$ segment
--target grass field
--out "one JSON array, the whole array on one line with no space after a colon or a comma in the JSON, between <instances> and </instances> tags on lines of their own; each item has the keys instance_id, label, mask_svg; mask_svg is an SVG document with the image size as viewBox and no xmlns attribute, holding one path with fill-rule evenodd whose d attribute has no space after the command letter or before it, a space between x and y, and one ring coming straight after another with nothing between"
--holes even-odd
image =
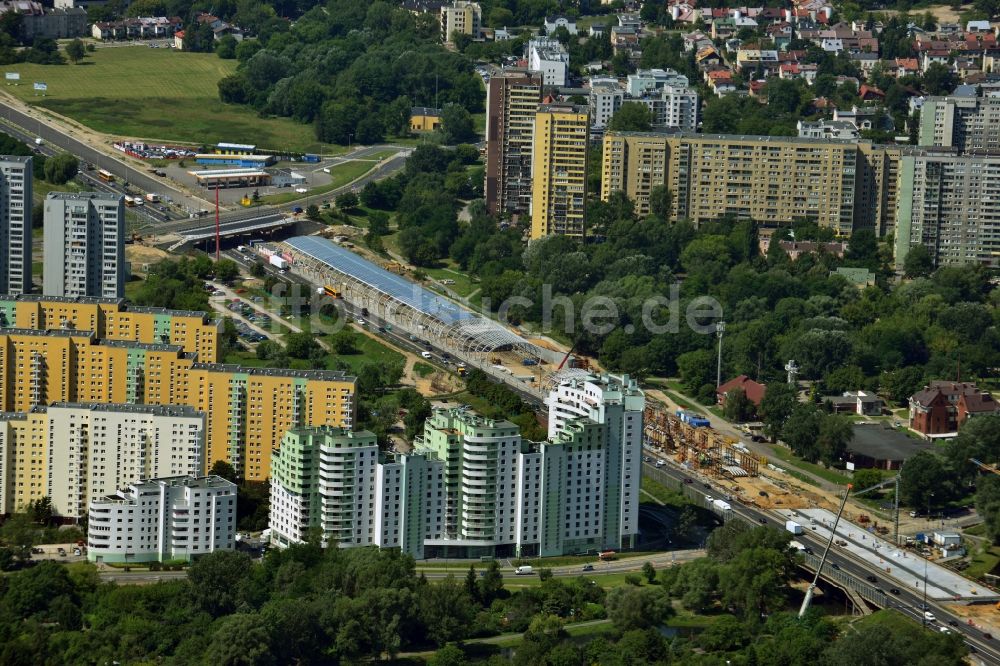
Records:
<instances>
[{"instance_id":1,"label":"grass field","mask_svg":"<svg viewBox=\"0 0 1000 666\"><path fill-rule=\"evenodd\" d=\"M216 83L235 70L236 60L223 60L212 54L188 53L137 46L97 49L78 65L41 65L24 63L8 66L6 70L21 73L21 85L7 86L6 91L31 104L37 104L69 117L97 131L130 138L210 144L221 141L251 142L268 149L284 149L331 153L339 150L316 143L313 127L282 118L260 118L253 112L242 107L220 103ZM45 82L49 88L45 97L36 96L31 82Z\"/></svg>"},{"instance_id":2,"label":"grass field","mask_svg":"<svg viewBox=\"0 0 1000 666\"><path fill-rule=\"evenodd\" d=\"M468 274L452 268L425 268L421 270L434 280L449 279L455 283L447 287L462 297L467 297L477 288Z\"/></svg>"},{"instance_id":3,"label":"grass field","mask_svg":"<svg viewBox=\"0 0 1000 666\"><path fill-rule=\"evenodd\" d=\"M372 338L360 333L355 333L354 338L355 345L359 353L346 355L329 354L327 358L330 360L330 369L334 368L333 362L334 358L350 366L351 372L358 372L362 366L368 363L374 363L378 365L402 364L406 361L403 355Z\"/></svg>"}]
</instances>

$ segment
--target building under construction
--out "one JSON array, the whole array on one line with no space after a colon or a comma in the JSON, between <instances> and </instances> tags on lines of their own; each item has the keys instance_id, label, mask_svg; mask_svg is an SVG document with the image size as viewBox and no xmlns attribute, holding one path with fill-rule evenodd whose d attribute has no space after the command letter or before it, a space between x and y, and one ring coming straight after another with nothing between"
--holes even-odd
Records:
<instances>
[{"instance_id":1,"label":"building under construction","mask_svg":"<svg viewBox=\"0 0 1000 666\"><path fill-rule=\"evenodd\" d=\"M677 461L693 469L705 472L717 477L734 479L759 475L759 468L765 461L734 439L726 436L709 427L693 425L684 421L679 416L672 414L661 404L647 402L644 414L644 438L646 446L662 450L665 454L674 456Z\"/></svg>"}]
</instances>

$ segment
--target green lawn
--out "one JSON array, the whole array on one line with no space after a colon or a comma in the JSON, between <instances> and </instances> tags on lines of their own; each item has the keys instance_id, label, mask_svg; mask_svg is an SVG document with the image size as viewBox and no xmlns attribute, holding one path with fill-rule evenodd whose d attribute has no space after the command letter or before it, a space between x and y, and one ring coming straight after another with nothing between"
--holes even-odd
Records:
<instances>
[{"instance_id":1,"label":"green lawn","mask_svg":"<svg viewBox=\"0 0 1000 666\"><path fill-rule=\"evenodd\" d=\"M312 126L281 118L261 118L245 107L223 104L218 99L217 81L234 72L236 60L223 60L212 54L178 52L173 49L138 47L99 48L78 65L42 65L23 63L7 66L6 71L21 73L21 85L6 87L7 92L31 104L36 104L65 115L100 132L131 138L210 144L222 141L253 143L268 149L287 149L326 153L339 152L342 148L321 145L316 141ZM31 83L44 81L48 87L46 97L36 96Z\"/></svg>"},{"instance_id":2,"label":"green lawn","mask_svg":"<svg viewBox=\"0 0 1000 666\"><path fill-rule=\"evenodd\" d=\"M679 508L690 503L682 493L676 490L667 487L650 478L643 476L641 480L641 489L665 505L673 506Z\"/></svg>"},{"instance_id":3,"label":"green lawn","mask_svg":"<svg viewBox=\"0 0 1000 666\"><path fill-rule=\"evenodd\" d=\"M976 580L982 578L985 573L993 573L1000 563L1000 548L991 546L987 547L976 547L972 548L973 554L971 562L968 568L963 571L963 575Z\"/></svg>"},{"instance_id":4,"label":"green lawn","mask_svg":"<svg viewBox=\"0 0 1000 666\"><path fill-rule=\"evenodd\" d=\"M434 372L435 368L428 364L421 362L415 362L413 369L414 373L423 378L428 376Z\"/></svg>"},{"instance_id":5,"label":"green lawn","mask_svg":"<svg viewBox=\"0 0 1000 666\"><path fill-rule=\"evenodd\" d=\"M374 363L378 365L398 364L402 365L405 361L404 356L399 352L366 335L354 332L355 345L360 353L345 355L337 355L332 353L327 356L331 370L335 367L332 361L337 360L350 366L350 371L357 373L365 363Z\"/></svg>"},{"instance_id":6,"label":"green lawn","mask_svg":"<svg viewBox=\"0 0 1000 666\"><path fill-rule=\"evenodd\" d=\"M307 194L298 193L293 190L288 192L261 197L261 203L267 204L278 205L291 202L304 197L314 195L326 193L343 186L363 176L378 165L375 161L359 161L346 162L340 165L330 168L331 182L325 185L310 189Z\"/></svg>"},{"instance_id":7,"label":"green lawn","mask_svg":"<svg viewBox=\"0 0 1000 666\"><path fill-rule=\"evenodd\" d=\"M446 288L451 290L463 297L468 297L474 290L478 288L473 282L469 275L452 268L426 268L421 270L431 278L437 281L444 279L454 280L454 284L447 285Z\"/></svg>"}]
</instances>

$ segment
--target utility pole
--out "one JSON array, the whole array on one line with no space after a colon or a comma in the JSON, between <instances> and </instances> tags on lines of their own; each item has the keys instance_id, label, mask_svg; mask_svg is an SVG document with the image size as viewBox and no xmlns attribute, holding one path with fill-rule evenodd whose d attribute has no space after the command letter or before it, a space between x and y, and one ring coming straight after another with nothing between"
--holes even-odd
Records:
<instances>
[{"instance_id":1,"label":"utility pole","mask_svg":"<svg viewBox=\"0 0 1000 666\"><path fill-rule=\"evenodd\" d=\"M721 378L722 360L721 353L722 355L722 341L725 329L725 322L721 320L716 324L716 333L718 340L717 378L716 387L722 386Z\"/></svg>"}]
</instances>

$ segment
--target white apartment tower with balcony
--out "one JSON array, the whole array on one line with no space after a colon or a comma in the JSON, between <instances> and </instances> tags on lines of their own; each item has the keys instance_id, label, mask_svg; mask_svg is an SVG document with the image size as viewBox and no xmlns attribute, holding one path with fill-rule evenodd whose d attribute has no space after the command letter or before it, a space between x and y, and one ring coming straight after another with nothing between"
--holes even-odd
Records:
<instances>
[{"instance_id":1,"label":"white apartment tower with balcony","mask_svg":"<svg viewBox=\"0 0 1000 666\"><path fill-rule=\"evenodd\" d=\"M232 550L235 546L237 488L235 484L215 475L201 476L180 476L133 483L125 490L90 501L88 519L88 560L92 562L111 562L120 563L183 560L190 560L202 555L221 550Z\"/></svg>"},{"instance_id":2,"label":"white apartment tower with balcony","mask_svg":"<svg viewBox=\"0 0 1000 666\"><path fill-rule=\"evenodd\" d=\"M103 193L50 193L44 203L44 262L43 293L50 296L123 298L127 267L124 254L125 234L124 201L122 195Z\"/></svg>"},{"instance_id":3,"label":"white apartment tower with balcony","mask_svg":"<svg viewBox=\"0 0 1000 666\"><path fill-rule=\"evenodd\" d=\"M32 185L33 164L31 156L0 156L0 293L16 295L30 293L32 289L32 238L31 219L33 190Z\"/></svg>"}]
</instances>

